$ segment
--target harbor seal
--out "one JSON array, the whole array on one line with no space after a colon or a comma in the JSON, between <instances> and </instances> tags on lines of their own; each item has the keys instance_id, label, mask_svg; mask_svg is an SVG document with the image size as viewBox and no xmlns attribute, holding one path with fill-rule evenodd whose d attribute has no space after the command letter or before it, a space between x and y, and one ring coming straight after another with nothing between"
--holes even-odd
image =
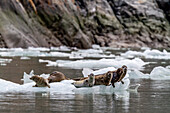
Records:
<instances>
[{"instance_id":1,"label":"harbor seal","mask_svg":"<svg viewBox=\"0 0 170 113\"><path fill-rule=\"evenodd\" d=\"M127 72L127 66L123 65L122 67L117 69L116 71L112 71L113 75L113 77L111 81L113 87L115 87L114 83L119 82L121 82L123 85L124 83L122 80L125 76Z\"/></svg>"},{"instance_id":2,"label":"harbor seal","mask_svg":"<svg viewBox=\"0 0 170 113\"><path fill-rule=\"evenodd\" d=\"M36 81L36 85L32 86L35 87L46 87L46 86L50 88L50 86L47 79L44 78L37 75L35 75L30 78L30 79L34 81L35 83Z\"/></svg>"},{"instance_id":3,"label":"harbor seal","mask_svg":"<svg viewBox=\"0 0 170 113\"><path fill-rule=\"evenodd\" d=\"M95 83L95 79L94 74L90 73L92 74L88 75L89 76L85 79L77 81L72 83L76 88L85 87L92 87Z\"/></svg>"},{"instance_id":4,"label":"harbor seal","mask_svg":"<svg viewBox=\"0 0 170 113\"><path fill-rule=\"evenodd\" d=\"M114 88L115 87L114 83L119 82L121 82L123 85L124 83L122 80L125 76L127 72L127 66L123 65L122 67L117 69L118 70L113 71L109 71L106 73L98 75L95 75L95 84L93 85L106 85L106 86L110 85L110 82ZM87 79L87 77L84 77L80 78L74 78L73 80L77 81L81 81L82 80Z\"/></svg>"},{"instance_id":5,"label":"harbor seal","mask_svg":"<svg viewBox=\"0 0 170 113\"><path fill-rule=\"evenodd\" d=\"M111 85L111 82L113 75L112 71L108 71L107 73L96 75L94 76L95 80L94 86L95 85L104 85L108 86ZM80 82L78 81L83 81L87 79L89 77L84 77L82 78L76 78L72 80L74 80Z\"/></svg>"},{"instance_id":6,"label":"harbor seal","mask_svg":"<svg viewBox=\"0 0 170 113\"><path fill-rule=\"evenodd\" d=\"M63 80L70 80L70 79L66 77L63 73L58 71L53 71L55 72L52 72L48 78L49 83L54 82L59 82Z\"/></svg>"},{"instance_id":7,"label":"harbor seal","mask_svg":"<svg viewBox=\"0 0 170 113\"><path fill-rule=\"evenodd\" d=\"M98 75L95 75L95 85L103 85L107 86L111 85L111 81L113 77L113 75L112 71L108 71L107 73Z\"/></svg>"}]
</instances>

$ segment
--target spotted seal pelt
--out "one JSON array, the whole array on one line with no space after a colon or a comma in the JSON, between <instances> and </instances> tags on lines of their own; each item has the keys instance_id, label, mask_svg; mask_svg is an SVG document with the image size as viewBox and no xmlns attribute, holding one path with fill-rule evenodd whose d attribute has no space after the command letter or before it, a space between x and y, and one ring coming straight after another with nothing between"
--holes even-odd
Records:
<instances>
[{"instance_id":1,"label":"spotted seal pelt","mask_svg":"<svg viewBox=\"0 0 170 113\"><path fill-rule=\"evenodd\" d=\"M95 77L95 81L94 85L104 85L108 86L111 85L111 79L112 81L113 73L110 71L107 72L107 73L96 75L95 75L94 79ZM87 79L89 77L85 77L81 78L76 78L72 80L78 81L82 81Z\"/></svg>"},{"instance_id":2,"label":"spotted seal pelt","mask_svg":"<svg viewBox=\"0 0 170 113\"><path fill-rule=\"evenodd\" d=\"M94 74L90 73L92 74L88 75L89 76L85 79L73 82L72 84L77 88L84 87L92 87L95 83L95 79Z\"/></svg>"},{"instance_id":3,"label":"spotted seal pelt","mask_svg":"<svg viewBox=\"0 0 170 113\"><path fill-rule=\"evenodd\" d=\"M59 82L63 80L68 80L70 79L66 77L63 73L58 71L53 71L55 72L52 72L48 78L49 83L54 82Z\"/></svg>"},{"instance_id":4,"label":"spotted seal pelt","mask_svg":"<svg viewBox=\"0 0 170 113\"><path fill-rule=\"evenodd\" d=\"M112 71L113 75L113 77L111 81L113 87L115 87L114 83L122 81L121 82L123 85L124 83L122 80L125 76L127 72L127 66L123 65L122 67L117 69L116 71Z\"/></svg>"},{"instance_id":5,"label":"spotted seal pelt","mask_svg":"<svg viewBox=\"0 0 170 113\"><path fill-rule=\"evenodd\" d=\"M32 86L35 87L49 87L50 89L50 86L47 79L44 78L37 75L35 75L30 78L30 79L34 81L35 83L36 81L36 85Z\"/></svg>"},{"instance_id":6,"label":"spotted seal pelt","mask_svg":"<svg viewBox=\"0 0 170 113\"><path fill-rule=\"evenodd\" d=\"M108 73L97 75L95 75L95 84L93 85L103 85L107 86L111 85L111 81L113 76L113 73L110 71L106 72Z\"/></svg>"}]
</instances>

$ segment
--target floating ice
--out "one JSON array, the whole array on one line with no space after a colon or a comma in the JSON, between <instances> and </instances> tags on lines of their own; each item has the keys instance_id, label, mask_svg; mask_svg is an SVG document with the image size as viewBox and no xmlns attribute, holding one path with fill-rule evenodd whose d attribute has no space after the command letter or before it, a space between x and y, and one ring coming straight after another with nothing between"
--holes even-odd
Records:
<instances>
[{"instance_id":1,"label":"floating ice","mask_svg":"<svg viewBox=\"0 0 170 113\"><path fill-rule=\"evenodd\" d=\"M168 69L170 69L170 65L169 65L165 67Z\"/></svg>"},{"instance_id":2,"label":"floating ice","mask_svg":"<svg viewBox=\"0 0 170 113\"><path fill-rule=\"evenodd\" d=\"M163 66L158 66L160 67L156 67L151 71L150 76L150 78L154 80L170 80L170 69L162 67Z\"/></svg>"},{"instance_id":3,"label":"floating ice","mask_svg":"<svg viewBox=\"0 0 170 113\"><path fill-rule=\"evenodd\" d=\"M112 54L108 55L103 54L95 52L93 53L94 52L89 50L90 51L88 51L88 49L86 52L81 52L83 51L79 52L81 51L74 52L76 51L70 53L72 54L68 57L71 59L77 59L90 58L113 58L116 56ZM85 51L85 50L84 49L84 51ZM89 52L89 53L88 54L88 52Z\"/></svg>"},{"instance_id":4,"label":"floating ice","mask_svg":"<svg viewBox=\"0 0 170 113\"><path fill-rule=\"evenodd\" d=\"M118 68L122 66L122 65L126 65L128 68L129 69L142 69L142 65L143 66L148 63L146 63L140 59L138 58L136 58L131 60L127 59L120 60L118 59L109 59L93 60L85 60L69 61L61 60L57 60L57 62L56 62L59 67L66 67L76 69L81 69L85 68L98 69L109 67L114 67Z\"/></svg>"},{"instance_id":5,"label":"floating ice","mask_svg":"<svg viewBox=\"0 0 170 113\"><path fill-rule=\"evenodd\" d=\"M29 60L31 58L29 57L22 57L19 59L24 60Z\"/></svg>"},{"instance_id":6,"label":"floating ice","mask_svg":"<svg viewBox=\"0 0 170 113\"><path fill-rule=\"evenodd\" d=\"M45 66L57 66L57 63L52 61L48 60L39 59L39 62L42 63L49 63Z\"/></svg>"},{"instance_id":7,"label":"floating ice","mask_svg":"<svg viewBox=\"0 0 170 113\"><path fill-rule=\"evenodd\" d=\"M33 70L28 74L25 72L24 71L23 79L20 80L22 80L24 84L33 82L34 81L30 80L31 77L35 75L34 72L34 70ZM48 78L49 76L49 74L41 74L40 76L44 78Z\"/></svg>"},{"instance_id":8,"label":"floating ice","mask_svg":"<svg viewBox=\"0 0 170 113\"><path fill-rule=\"evenodd\" d=\"M116 56L112 54L109 53L111 52L107 52L107 54L100 46L96 45L92 45L92 49L78 49L77 51L73 51L71 52L71 56L68 58L73 59L79 58L77 59L88 58L113 58Z\"/></svg>"},{"instance_id":9,"label":"floating ice","mask_svg":"<svg viewBox=\"0 0 170 113\"><path fill-rule=\"evenodd\" d=\"M111 86L102 86L102 87L98 86L94 86L95 90L92 90L96 92L97 89L102 89L100 88L104 87L105 90L102 91L107 92L112 92L118 90L124 90L128 89L130 82L129 78L129 74L127 73L125 77L123 78L124 84L123 84L120 82L115 83L115 88L114 88ZM107 67L109 68L105 68L94 71L91 70L86 68L87 69L83 69L83 71L82 71L85 78L87 75L89 75L84 72L86 71L92 73L95 75L97 75L105 73L109 71L113 71L117 70L113 67ZM85 87L84 89L86 89Z\"/></svg>"},{"instance_id":10,"label":"floating ice","mask_svg":"<svg viewBox=\"0 0 170 113\"><path fill-rule=\"evenodd\" d=\"M6 64L11 62L12 60L13 59L8 59L0 58L0 65L2 66L6 66Z\"/></svg>"},{"instance_id":11,"label":"floating ice","mask_svg":"<svg viewBox=\"0 0 170 113\"><path fill-rule=\"evenodd\" d=\"M93 58L112 58L116 56L114 55L109 53L105 53L101 48L97 46L92 46L95 48L91 49L86 49L86 50L74 48L63 46L59 47L51 47L50 49L48 48L37 48L29 47L28 49L16 48L6 49L4 48L0 49L0 56L11 57L17 56L24 57L67 57L71 59L80 59L88 57Z\"/></svg>"},{"instance_id":12,"label":"floating ice","mask_svg":"<svg viewBox=\"0 0 170 113\"><path fill-rule=\"evenodd\" d=\"M141 78L148 79L150 78L149 74L145 74L141 72L138 70L131 70L133 71L128 71L129 75L130 78L133 79L137 79Z\"/></svg>"},{"instance_id":13,"label":"floating ice","mask_svg":"<svg viewBox=\"0 0 170 113\"><path fill-rule=\"evenodd\" d=\"M131 79L145 79L160 80L170 80L170 69L168 65L166 68L165 68L161 66L157 66L159 67L156 67L152 70L150 74L145 74L141 72L138 70L136 70L128 71L129 77Z\"/></svg>"},{"instance_id":14,"label":"floating ice","mask_svg":"<svg viewBox=\"0 0 170 113\"><path fill-rule=\"evenodd\" d=\"M50 49L49 48L41 47L35 47L37 48L33 47L29 47L28 50L35 51L50 51Z\"/></svg>"},{"instance_id":15,"label":"floating ice","mask_svg":"<svg viewBox=\"0 0 170 113\"><path fill-rule=\"evenodd\" d=\"M15 92L23 92L21 93L28 92L50 92L50 94L69 94L86 93L104 94L110 94L114 92L123 91L127 90L129 86L130 82L128 75L128 73L123 80L124 82L124 84L119 83L115 83L115 88L114 88L111 86L107 86L101 85L87 88L77 88L73 85L71 83L75 82L72 80L64 80L60 82L50 83L50 88L46 87L31 87L36 83L29 79L29 78L34 75L34 71L31 71L29 74L25 73L24 74L23 79L24 83L25 84L21 85L4 80L0 79L1 87L0 93ZM109 68L101 69L102 70L93 71L94 74L103 73L109 70L112 70L116 68L110 67ZM42 74L41 77L47 78L50 75L48 74Z\"/></svg>"},{"instance_id":16,"label":"floating ice","mask_svg":"<svg viewBox=\"0 0 170 113\"><path fill-rule=\"evenodd\" d=\"M104 74L102 73L107 73L109 71L115 71L117 69L113 67L108 67L106 68L101 69L94 71L89 69L89 72L92 73L95 75ZM84 71L88 72L87 68L88 69L87 67L85 71L84 68L83 71L84 73ZM87 75L83 73L83 74L85 78ZM91 71L92 72L90 72L90 71Z\"/></svg>"},{"instance_id":17,"label":"floating ice","mask_svg":"<svg viewBox=\"0 0 170 113\"><path fill-rule=\"evenodd\" d=\"M33 70L28 74L25 72L24 71L23 79L20 80L22 80L24 84L32 82L33 81L29 79L34 75L34 71Z\"/></svg>"},{"instance_id":18,"label":"floating ice","mask_svg":"<svg viewBox=\"0 0 170 113\"><path fill-rule=\"evenodd\" d=\"M73 50L77 50L77 48L75 47L69 47L65 46L61 46L59 47L52 47L49 49L57 51L63 51L68 52Z\"/></svg>"},{"instance_id":19,"label":"floating ice","mask_svg":"<svg viewBox=\"0 0 170 113\"><path fill-rule=\"evenodd\" d=\"M86 77L92 73L94 71L92 69L88 68L83 68L83 69L82 73L84 77Z\"/></svg>"},{"instance_id":20,"label":"floating ice","mask_svg":"<svg viewBox=\"0 0 170 113\"><path fill-rule=\"evenodd\" d=\"M71 55L69 53L57 52L50 52L50 56L61 57L69 57Z\"/></svg>"},{"instance_id":21,"label":"floating ice","mask_svg":"<svg viewBox=\"0 0 170 113\"><path fill-rule=\"evenodd\" d=\"M163 52L162 52L158 50L154 49L152 50L148 49L143 52L133 51L128 51L124 53L121 54L121 56L129 58L138 57L142 57L152 59L170 59L170 53L168 52L164 49Z\"/></svg>"}]
</instances>

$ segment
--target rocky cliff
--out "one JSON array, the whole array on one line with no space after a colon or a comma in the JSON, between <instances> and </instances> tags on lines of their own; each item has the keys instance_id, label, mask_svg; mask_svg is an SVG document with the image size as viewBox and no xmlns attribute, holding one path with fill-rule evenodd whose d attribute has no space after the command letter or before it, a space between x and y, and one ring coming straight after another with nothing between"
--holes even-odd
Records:
<instances>
[{"instance_id":1,"label":"rocky cliff","mask_svg":"<svg viewBox=\"0 0 170 113\"><path fill-rule=\"evenodd\" d=\"M30 46L37 47L47 47L64 45L71 46L75 46L79 48L90 48L92 44L98 44L102 46L121 47L140 47L144 46L156 48L166 47L170 47L170 0L0 0L0 47L6 47L10 48L15 47L21 47L26 48Z\"/></svg>"}]
</instances>

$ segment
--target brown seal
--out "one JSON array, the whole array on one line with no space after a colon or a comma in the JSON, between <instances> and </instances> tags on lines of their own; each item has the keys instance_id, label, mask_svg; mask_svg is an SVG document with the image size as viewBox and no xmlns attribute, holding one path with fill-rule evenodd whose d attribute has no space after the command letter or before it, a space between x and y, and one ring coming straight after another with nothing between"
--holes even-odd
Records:
<instances>
[{"instance_id":1,"label":"brown seal","mask_svg":"<svg viewBox=\"0 0 170 113\"><path fill-rule=\"evenodd\" d=\"M77 81L72 83L76 88L85 87L92 87L95 83L95 79L94 74L90 73L92 74L88 75L88 77L86 79Z\"/></svg>"},{"instance_id":2,"label":"brown seal","mask_svg":"<svg viewBox=\"0 0 170 113\"><path fill-rule=\"evenodd\" d=\"M111 79L112 81L113 73L110 71L106 72L108 73L97 75L95 75L95 85L104 85L108 86L111 85Z\"/></svg>"},{"instance_id":3,"label":"brown seal","mask_svg":"<svg viewBox=\"0 0 170 113\"><path fill-rule=\"evenodd\" d=\"M111 82L113 87L115 87L114 83L122 81L121 82L123 85L124 83L122 80L125 76L127 72L127 66L123 65L122 67L117 69L116 71L112 71L113 75L112 81Z\"/></svg>"},{"instance_id":4,"label":"brown seal","mask_svg":"<svg viewBox=\"0 0 170 113\"><path fill-rule=\"evenodd\" d=\"M36 81L36 85L32 86L35 87L46 87L46 86L50 88L50 86L47 79L44 78L37 75L35 75L30 78L30 79L34 81L35 83Z\"/></svg>"},{"instance_id":5,"label":"brown seal","mask_svg":"<svg viewBox=\"0 0 170 113\"><path fill-rule=\"evenodd\" d=\"M68 80L70 79L66 77L63 73L57 71L53 71L55 72L52 72L48 78L49 83L54 82L59 82L63 80Z\"/></svg>"},{"instance_id":6,"label":"brown seal","mask_svg":"<svg viewBox=\"0 0 170 113\"><path fill-rule=\"evenodd\" d=\"M111 85L111 82L113 75L112 71L108 71L108 72L103 74L95 75L95 81L94 85L104 85L108 86ZM79 81L85 80L89 77L84 77L82 78L76 78L72 80Z\"/></svg>"},{"instance_id":7,"label":"brown seal","mask_svg":"<svg viewBox=\"0 0 170 113\"><path fill-rule=\"evenodd\" d=\"M95 75L95 84L93 85L106 85L106 86L110 84L111 81L111 83L114 88L115 87L114 83L122 81L121 82L123 85L124 83L122 80L125 76L127 72L127 66L123 65L122 67L117 69L118 70L113 71L109 71L106 73L98 75ZM84 77L80 78L74 78L73 80L77 81L87 79L87 77ZM110 79L111 77L111 80Z\"/></svg>"}]
</instances>

